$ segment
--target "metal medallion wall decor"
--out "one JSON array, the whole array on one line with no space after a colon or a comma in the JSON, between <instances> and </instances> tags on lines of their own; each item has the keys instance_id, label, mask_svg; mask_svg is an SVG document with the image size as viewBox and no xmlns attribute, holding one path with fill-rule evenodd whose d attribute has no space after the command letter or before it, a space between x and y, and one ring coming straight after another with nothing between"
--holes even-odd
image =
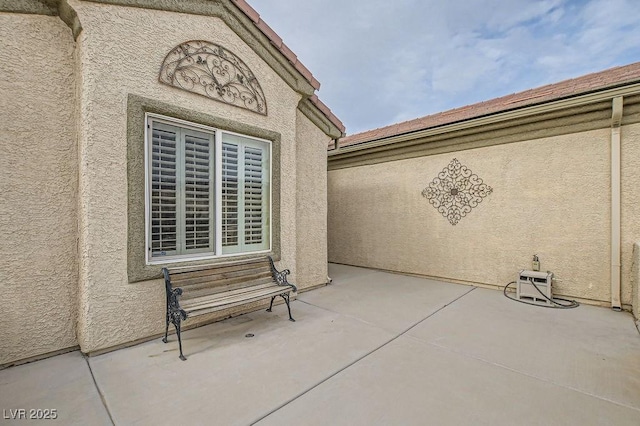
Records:
<instances>
[{"instance_id":1,"label":"metal medallion wall decor","mask_svg":"<svg viewBox=\"0 0 640 426\"><path fill-rule=\"evenodd\" d=\"M267 107L265 97L258 80L246 64L233 53L219 45L207 41L197 40L183 43L171 50L165 58L160 71L159 82L205 96L209 98L256 112L267 116Z\"/></svg>"},{"instance_id":2,"label":"metal medallion wall decor","mask_svg":"<svg viewBox=\"0 0 640 426\"><path fill-rule=\"evenodd\" d=\"M454 226L484 199L488 195L494 190L490 187L482 182L484 181L454 158L422 192L422 196L428 199L431 204Z\"/></svg>"}]
</instances>

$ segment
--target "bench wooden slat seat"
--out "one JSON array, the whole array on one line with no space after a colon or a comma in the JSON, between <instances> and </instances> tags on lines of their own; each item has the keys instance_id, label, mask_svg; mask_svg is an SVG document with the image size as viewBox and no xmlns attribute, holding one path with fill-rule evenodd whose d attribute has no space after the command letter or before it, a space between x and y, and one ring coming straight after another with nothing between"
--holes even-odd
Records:
<instances>
[{"instance_id":1,"label":"bench wooden slat seat","mask_svg":"<svg viewBox=\"0 0 640 426\"><path fill-rule=\"evenodd\" d=\"M181 322L189 318L265 299L271 297L271 302L267 311L271 312L274 300L278 296L283 298L287 306L290 320L295 321L291 315L289 293L298 289L287 281L288 268L281 272L276 269L271 256L263 259L236 262L219 265L209 265L194 267L163 269L167 302L165 336L162 340L167 343L169 322L174 325L178 339L181 359L186 360L182 352L181 333Z\"/></svg>"},{"instance_id":2,"label":"bench wooden slat seat","mask_svg":"<svg viewBox=\"0 0 640 426\"><path fill-rule=\"evenodd\" d=\"M242 292L236 291L226 296L222 296L218 294L212 296L199 298L192 301L187 301L182 304L182 308L186 311L192 313L192 316L201 314L200 310L216 308L216 310L224 309L230 305L234 305L238 302L242 302L247 303L251 301L258 300L273 296L278 296L283 292L282 287L275 287L271 285L265 288L260 288Z\"/></svg>"}]
</instances>

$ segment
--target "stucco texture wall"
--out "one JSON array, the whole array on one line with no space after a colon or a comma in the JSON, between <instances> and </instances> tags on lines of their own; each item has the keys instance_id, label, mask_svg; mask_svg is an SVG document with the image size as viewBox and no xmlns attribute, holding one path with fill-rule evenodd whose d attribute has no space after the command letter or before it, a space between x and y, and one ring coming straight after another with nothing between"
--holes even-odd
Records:
<instances>
[{"instance_id":1,"label":"stucco texture wall","mask_svg":"<svg viewBox=\"0 0 640 426\"><path fill-rule=\"evenodd\" d=\"M68 1L79 16L83 29L78 40L82 69L80 108L81 121L80 134L80 248L80 299L79 340L83 350L89 352L117 345L164 332L164 289L162 280L129 283L127 275L127 95L133 94L222 118L244 123L281 133L281 170L296 170L296 107L300 98L276 73L219 18L73 1ZM268 105L268 117L161 84L158 80L158 73L166 54L177 45L188 40L205 40L222 45L242 59L259 79ZM296 175L286 175L281 182L281 266L292 270L292 281L296 281Z\"/></svg>"},{"instance_id":2,"label":"stucco texture wall","mask_svg":"<svg viewBox=\"0 0 640 426\"><path fill-rule=\"evenodd\" d=\"M639 289L640 285L640 241L633 244L632 254L631 275L632 297L632 313L634 317L640 326L640 293Z\"/></svg>"},{"instance_id":3,"label":"stucco texture wall","mask_svg":"<svg viewBox=\"0 0 640 426\"><path fill-rule=\"evenodd\" d=\"M532 255L540 256L542 270L550 270L555 274L554 293L599 302L610 301L610 228L609 129L603 129L370 165L329 171L329 261L424 275L462 283L502 286L515 279L519 269L531 269ZM420 193L454 157L493 188L493 192L454 227ZM625 288L626 304L630 297Z\"/></svg>"},{"instance_id":4,"label":"stucco texture wall","mask_svg":"<svg viewBox=\"0 0 640 426\"><path fill-rule=\"evenodd\" d=\"M327 164L326 147L330 139L307 118L299 111L297 117L297 195L296 199L297 211L297 284L300 289L310 288L327 283L327 265L327 174L326 170Z\"/></svg>"},{"instance_id":5,"label":"stucco texture wall","mask_svg":"<svg viewBox=\"0 0 640 426\"><path fill-rule=\"evenodd\" d=\"M74 41L70 29L57 17L0 13L0 91L1 95L0 108L0 223L2 234L0 241L0 290L4 312L0 317L0 364L76 346L75 329L77 276L76 223L77 159L74 112Z\"/></svg>"}]
</instances>

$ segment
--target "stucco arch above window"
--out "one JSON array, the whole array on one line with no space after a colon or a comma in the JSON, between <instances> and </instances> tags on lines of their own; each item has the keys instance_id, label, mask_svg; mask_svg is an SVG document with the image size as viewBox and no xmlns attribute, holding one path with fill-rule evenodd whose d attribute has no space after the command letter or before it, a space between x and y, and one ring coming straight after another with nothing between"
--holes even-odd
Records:
<instances>
[{"instance_id":1,"label":"stucco arch above window","mask_svg":"<svg viewBox=\"0 0 640 426\"><path fill-rule=\"evenodd\" d=\"M205 96L212 99L250 110L263 115L267 115L267 107L265 97L261 87L256 77L246 64L237 56L226 48L211 42L199 40L185 42L177 46L169 52L165 58L160 71L159 82Z\"/></svg>"}]
</instances>

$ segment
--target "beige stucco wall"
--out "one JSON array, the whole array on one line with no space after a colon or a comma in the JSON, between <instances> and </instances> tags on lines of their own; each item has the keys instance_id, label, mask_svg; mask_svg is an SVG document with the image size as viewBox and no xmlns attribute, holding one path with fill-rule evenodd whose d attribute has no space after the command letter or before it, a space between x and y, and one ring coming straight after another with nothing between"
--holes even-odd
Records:
<instances>
[{"instance_id":1,"label":"beige stucco wall","mask_svg":"<svg viewBox=\"0 0 640 426\"><path fill-rule=\"evenodd\" d=\"M555 273L554 293L600 302L610 301L610 150L610 129L596 130L390 162L329 171L329 261L425 275L453 281L500 286L514 280L519 269L530 269L533 253L540 257L542 269ZM454 227L420 193L454 157L493 188L493 192ZM623 303L630 304L630 286L627 281L623 288ZM631 173L632 162L626 161L626 177ZM626 202L636 201L636 194ZM633 227L626 221L625 230Z\"/></svg>"},{"instance_id":2,"label":"beige stucco wall","mask_svg":"<svg viewBox=\"0 0 640 426\"><path fill-rule=\"evenodd\" d=\"M77 13L83 28L78 40L79 59L83 67L80 99L80 248L80 295L79 342L84 351L90 352L164 332L164 288L161 280L129 283L127 275L127 151L126 118L127 94L134 94L214 116L248 124L281 133L281 167L285 174L281 183L281 266L291 269L292 281L296 282L296 179L286 171L296 170L296 106L300 98L263 60L218 18L73 1L68 1ZM177 45L185 41L198 39L207 40L224 46L241 58L258 77L268 104L268 116L263 116L158 83L158 72L166 54Z\"/></svg>"},{"instance_id":3,"label":"beige stucco wall","mask_svg":"<svg viewBox=\"0 0 640 426\"><path fill-rule=\"evenodd\" d=\"M633 244L632 254L631 275L632 297L632 312L634 317L636 321L640 321L640 252L640 241Z\"/></svg>"},{"instance_id":4,"label":"beige stucco wall","mask_svg":"<svg viewBox=\"0 0 640 426\"><path fill-rule=\"evenodd\" d=\"M327 266L327 174L326 169L327 165L326 148L329 138L302 113L297 112L297 166L296 170L297 192L296 198L297 212L297 283L299 289L303 289L326 284L328 275Z\"/></svg>"},{"instance_id":5,"label":"beige stucco wall","mask_svg":"<svg viewBox=\"0 0 640 426\"><path fill-rule=\"evenodd\" d=\"M0 290L4 312L0 317L0 364L31 357L71 347L77 344L75 334L77 273L76 224L77 160L74 112L74 80L73 57L74 41L70 29L57 17L0 13L0 134L0 230Z\"/></svg>"}]
</instances>

